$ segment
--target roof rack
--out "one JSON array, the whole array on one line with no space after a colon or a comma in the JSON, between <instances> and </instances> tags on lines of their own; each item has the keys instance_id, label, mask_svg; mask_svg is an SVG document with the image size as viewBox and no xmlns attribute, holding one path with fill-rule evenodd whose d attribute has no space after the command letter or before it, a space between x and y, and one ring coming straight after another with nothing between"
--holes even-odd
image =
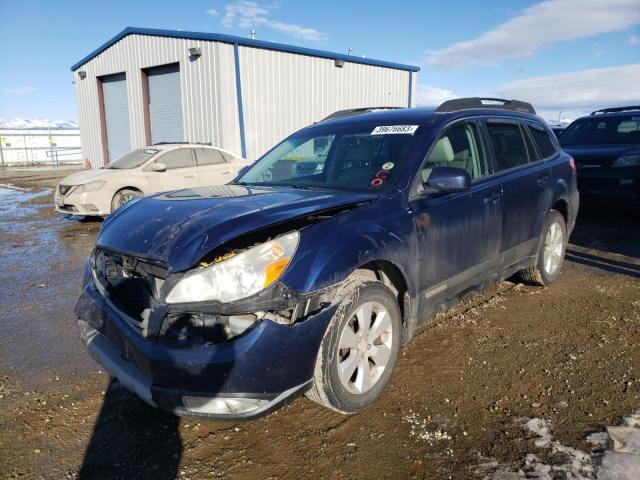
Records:
<instances>
[{"instance_id":1,"label":"roof rack","mask_svg":"<svg viewBox=\"0 0 640 480\"><path fill-rule=\"evenodd\" d=\"M436 108L435 113L444 113L462 110L483 108L500 109L536 114L534 107L529 103L521 101L496 98L473 97L467 98L459 98L446 101Z\"/></svg>"},{"instance_id":2,"label":"roof rack","mask_svg":"<svg viewBox=\"0 0 640 480\"><path fill-rule=\"evenodd\" d=\"M366 113L376 110L384 110L401 109L407 107L359 107L361 108L356 108L337 111L326 117L319 122L322 122L338 118Z\"/></svg>"},{"instance_id":3,"label":"roof rack","mask_svg":"<svg viewBox=\"0 0 640 480\"><path fill-rule=\"evenodd\" d=\"M626 106L622 107L608 108L597 110L591 113L591 115L619 112L638 110L640 110L640 106Z\"/></svg>"}]
</instances>

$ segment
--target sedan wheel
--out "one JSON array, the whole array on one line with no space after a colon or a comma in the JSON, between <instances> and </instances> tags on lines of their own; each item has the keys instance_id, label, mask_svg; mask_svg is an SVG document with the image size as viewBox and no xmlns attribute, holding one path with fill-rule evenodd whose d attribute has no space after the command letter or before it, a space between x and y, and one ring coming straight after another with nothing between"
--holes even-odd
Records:
<instances>
[{"instance_id":1,"label":"sedan wheel","mask_svg":"<svg viewBox=\"0 0 640 480\"><path fill-rule=\"evenodd\" d=\"M115 194L112 201L112 212L118 208L124 205L135 198L142 196L142 194L140 191L132 189L122 189Z\"/></svg>"}]
</instances>

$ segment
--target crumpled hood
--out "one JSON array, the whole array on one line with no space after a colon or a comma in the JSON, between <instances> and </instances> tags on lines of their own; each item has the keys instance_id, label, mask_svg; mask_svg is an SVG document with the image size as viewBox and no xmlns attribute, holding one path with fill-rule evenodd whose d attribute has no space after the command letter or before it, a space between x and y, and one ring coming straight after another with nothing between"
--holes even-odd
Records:
<instances>
[{"instance_id":1,"label":"crumpled hood","mask_svg":"<svg viewBox=\"0 0 640 480\"><path fill-rule=\"evenodd\" d=\"M119 171L115 169L92 169L90 170L85 170L77 172L62 179L59 183L63 185L80 185L85 184L92 181L99 180L105 177L111 176L118 173Z\"/></svg>"},{"instance_id":2,"label":"crumpled hood","mask_svg":"<svg viewBox=\"0 0 640 480\"><path fill-rule=\"evenodd\" d=\"M182 190L144 198L126 205L107 218L104 222L96 243L100 247L164 263L172 273L190 268L206 254L218 246L241 235L272 225L325 210L372 200L377 195L369 193L357 193L312 189L297 189L286 187L254 187L235 185L225 185Z\"/></svg>"},{"instance_id":3,"label":"crumpled hood","mask_svg":"<svg viewBox=\"0 0 640 480\"><path fill-rule=\"evenodd\" d=\"M617 144L610 145L600 145L578 146L570 145L562 148L564 151L569 154L580 164L591 164L603 166L609 166L619 157L627 155L637 155L640 149L640 145L630 144L623 145Z\"/></svg>"}]
</instances>

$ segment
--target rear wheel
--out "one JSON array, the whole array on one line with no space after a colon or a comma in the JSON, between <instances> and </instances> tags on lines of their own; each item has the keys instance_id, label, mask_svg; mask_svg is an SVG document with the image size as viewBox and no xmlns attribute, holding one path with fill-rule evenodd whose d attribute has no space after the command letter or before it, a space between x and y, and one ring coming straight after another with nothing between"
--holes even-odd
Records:
<instances>
[{"instance_id":1,"label":"rear wheel","mask_svg":"<svg viewBox=\"0 0 640 480\"><path fill-rule=\"evenodd\" d=\"M526 283L534 285L549 285L557 279L563 262L566 249L567 237L566 223L564 218L557 210L551 210L547 218L540 248L538 255L536 266L519 271L520 278Z\"/></svg>"},{"instance_id":2,"label":"rear wheel","mask_svg":"<svg viewBox=\"0 0 640 480\"><path fill-rule=\"evenodd\" d=\"M142 196L142 193L138 190L125 188L117 192L114 196L112 200L111 208L111 212L115 211L116 209L132 200L133 199Z\"/></svg>"},{"instance_id":3,"label":"rear wheel","mask_svg":"<svg viewBox=\"0 0 640 480\"><path fill-rule=\"evenodd\" d=\"M388 382L396 363L400 348L401 334L401 316L397 300L392 291L381 282L368 280L356 280L342 291L340 304L325 334L317 357L313 385L307 395L311 399L327 407L342 413L351 413L359 410L375 401L380 395Z\"/></svg>"}]
</instances>

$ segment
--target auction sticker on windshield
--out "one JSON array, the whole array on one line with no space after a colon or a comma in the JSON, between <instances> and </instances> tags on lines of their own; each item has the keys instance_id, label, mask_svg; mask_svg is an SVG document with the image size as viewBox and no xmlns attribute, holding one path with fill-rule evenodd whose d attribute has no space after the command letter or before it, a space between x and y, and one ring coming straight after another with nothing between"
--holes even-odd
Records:
<instances>
[{"instance_id":1,"label":"auction sticker on windshield","mask_svg":"<svg viewBox=\"0 0 640 480\"><path fill-rule=\"evenodd\" d=\"M419 127L418 125L393 125L389 126L377 126L371 133L371 135L377 135L400 134L408 134L413 135Z\"/></svg>"}]
</instances>

